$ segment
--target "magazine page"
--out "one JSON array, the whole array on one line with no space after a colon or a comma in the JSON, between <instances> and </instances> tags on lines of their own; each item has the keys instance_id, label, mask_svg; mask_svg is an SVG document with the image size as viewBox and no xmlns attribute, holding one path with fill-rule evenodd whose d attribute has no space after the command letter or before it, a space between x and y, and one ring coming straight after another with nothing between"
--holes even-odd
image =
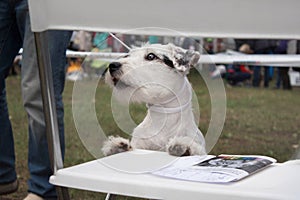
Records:
<instances>
[{"instance_id":1,"label":"magazine page","mask_svg":"<svg viewBox=\"0 0 300 200\"><path fill-rule=\"evenodd\" d=\"M227 155L223 154L218 156L200 163L196 164L196 166L207 167L228 168L235 169L239 169L244 171L250 174L254 173L276 162L276 160L270 157L265 156L237 155Z\"/></svg>"},{"instance_id":2,"label":"magazine page","mask_svg":"<svg viewBox=\"0 0 300 200\"><path fill-rule=\"evenodd\" d=\"M183 180L192 181L214 183L225 183L239 180L268 166L277 161L273 158L258 156L251 156L229 155L221 155L219 156L210 156L202 157L192 156L179 158L174 164L170 166L154 172L152 174L169 178L179 179Z\"/></svg>"}]
</instances>

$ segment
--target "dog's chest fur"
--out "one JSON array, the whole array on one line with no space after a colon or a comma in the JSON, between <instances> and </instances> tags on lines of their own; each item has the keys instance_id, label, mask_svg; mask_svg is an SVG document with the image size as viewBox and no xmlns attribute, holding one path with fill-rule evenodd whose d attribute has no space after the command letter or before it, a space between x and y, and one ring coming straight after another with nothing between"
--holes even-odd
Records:
<instances>
[{"instance_id":1,"label":"dog's chest fur","mask_svg":"<svg viewBox=\"0 0 300 200\"><path fill-rule=\"evenodd\" d=\"M185 108L179 112L171 113L161 113L148 110L147 114L142 123L137 126L133 131L131 144L135 148L147 149L165 151L166 145L170 139L177 135L178 136L185 136L193 138L198 142L204 141L202 134L198 128L195 122L194 115L192 111L192 105L190 104ZM171 102L166 105L164 105L167 109L177 107L184 104L188 103L190 94L188 89L185 89L183 93L179 95L177 99L175 99ZM189 83L186 87L190 87Z\"/></svg>"}]
</instances>

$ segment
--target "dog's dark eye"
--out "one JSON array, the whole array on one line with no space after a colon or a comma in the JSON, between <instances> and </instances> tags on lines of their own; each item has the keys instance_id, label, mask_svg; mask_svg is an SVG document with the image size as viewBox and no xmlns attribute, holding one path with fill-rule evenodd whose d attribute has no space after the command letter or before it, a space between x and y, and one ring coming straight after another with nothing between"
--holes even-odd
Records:
<instances>
[{"instance_id":1,"label":"dog's dark eye","mask_svg":"<svg viewBox=\"0 0 300 200\"><path fill-rule=\"evenodd\" d=\"M148 53L150 54L146 55L145 59L151 61L157 58L158 57L154 54L152 53Z\"/></svg>"}]
</instances>

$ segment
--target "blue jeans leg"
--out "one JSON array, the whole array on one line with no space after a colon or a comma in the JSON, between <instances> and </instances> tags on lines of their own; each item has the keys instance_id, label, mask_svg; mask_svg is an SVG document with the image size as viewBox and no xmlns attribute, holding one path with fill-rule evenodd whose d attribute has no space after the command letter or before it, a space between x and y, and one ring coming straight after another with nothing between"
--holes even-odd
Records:
<instances>
[{"instance_id":1,"label":"blue jeans leg","mask_svg":"<svg viewBox=\"0 0 300 200\"><path fill-rule=\"evenodd\" d=\"M276 88L280 89L281 83L280 70L280 69L278 66L277 68L276 72L277 70L276 84Z\"/></svg>"},{"instance_id":2,"label":"blue jeans leg","mask_svg":"<svg viewBox=\"0 0 300 200\"><path fill-rule=\"evenodd\" d=\"M30 178L28 182L29 191L48 199L56 198L55 187L49 183L49 177L52 173L49 159L45 127L40 90L38 71L35 52L33 35L30 29L27 0L14 1L8 0L2 0L0 3L0 184L10 182L16 179L15 165L14 144L12 130L7 107L5 84L5 80L9 66L11 65L15 56L18 52L24 40L24 46L22 69L22 90L24 106L28 114L29 126L29 148L28 163L30 174ZM58 121L60 134L62 151L64 151L63 111L62 96L62 92L64 87L65 67L65 58L64 53L69 40L71 36L71 32L63 31L50 31L50 50L53 67L54 84Z\"/></svg>"},{"instance_id":3,"label":"blue jeans leg","mask_svg":"<svg viewBox=\"0 0 300 200\"><path fill-rule=\"evenodd\" d=\"M19 33L19 29L17 21L15 17L15 2L8 0L2 0L0 3L0 184L12 182L16 179L15 165L14 142L12 130L11 123L9 119L9 114L7 104L6 96L5 81L7 74L8 70L12 63L22 44L21 36Z\"/></svg>"},{"instance_id":4,"label":"blue jeans leg","mask_svg":"<svg viewBox=\"0 0 300 200\"><path fill-rule=\"evenodd\" d=\"M259 66L254 66L253 71L253 81L252 79L253 83L253 87L259 87L260 83L260 79L261 67Z\"/></svg>"},{"instance_id":5,"label":"blue jeans leg","mask_svg":"<svg viewBox=\"0 0 300 200\"><path fill-rule=\"evenodd\" d=\"M269 87L270 72L270 67L264 67L264 86L265 88Z\"/></svg>"},{"instance_id":6,"label":"blue jeans leg","mask_svg":"<svg viewBox=\"0 0 300 200\"><path fill-rule=\"evenodd\" d=\"M41 94L35 48L34 43L34 36L30 29L29 20L27 20L28 25L26 26L24 38L23 67L22 65L22 92L24 105L25 109L28 114L29 126L29 144L28 163L30 175L28 182L28 191L37 194L47 199L55 199L56 197L55 187L49 183L49 178L53 173L51 169L47 143L46 130L43 111ZM71 36L71 32L67 31L48 31L48 41L53 74L54 89L56 104L58 122L62 153L64 154L64 126L63 122L64 114L62 98L62 94L64 86L65 78L66 61L65 52Z\"/></svg>"},{"instance_id":7,"label":"blue jeans leg","mask_svg":"<svg viewBox=\"0 0 300 200\"><path fill-rule=\"evenodd\" d=\"M14 142L11 125L8 112L6 98L6 93L5 89L2 89L0 96L0 167L0 184L8 183L13 181L16 179L15 164L14 143Z\"/></svg>"}]
</instances>

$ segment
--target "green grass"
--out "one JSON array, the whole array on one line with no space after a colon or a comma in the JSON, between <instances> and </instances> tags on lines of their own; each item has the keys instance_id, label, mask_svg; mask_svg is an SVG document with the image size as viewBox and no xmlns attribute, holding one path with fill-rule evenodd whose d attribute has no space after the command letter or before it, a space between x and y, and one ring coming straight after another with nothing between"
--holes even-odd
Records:
<instances>
[{"instance_id":1,"label":"green grass","mask_svg":"<svg viewBox=\"0 0 300 200\"><path fill-rule=\"evenodd\" d=\"M211 154L229 153L230 154L259 154L272 156L281 162L291 159L294 155L299 145L300 133L300 107L299 103L300 95L300 88L295 88L291 91L267 89L260 88L226 87L227 103L227 112L225 124L222 134L212 151ZM26 182L28 177L27 166L27 117L22 104L20 89L20 77L9 77L7 80L7 92L11 119L14 132L17 163L17 171L20 181L20 188L18 192L8 196L12 199L22 199L26 194L27 187ZM82 144L75 128L72 113L72 102L73 82L66 82L65 92L64 90L66 146L65 166L70 166L94 159ZM97 88L95 99L95 106L98 120L105 133L126 136L117 126L113 119L110 106L111 90L101 81ZM201 78L197 73L191 73L190 78L194 89L198 97L201 111L201 116L199 126L203 133L206 133L210 117L210 101L208 93L204 83ZM82 199L104 199L102 194L70 189L71 199L79 200ZM138 123L143 119L146 110L144 105L130 105L130 113L133 119ZM118 199L133 199L135 198L121 197Z\"/></svg>"}]
</instances>

